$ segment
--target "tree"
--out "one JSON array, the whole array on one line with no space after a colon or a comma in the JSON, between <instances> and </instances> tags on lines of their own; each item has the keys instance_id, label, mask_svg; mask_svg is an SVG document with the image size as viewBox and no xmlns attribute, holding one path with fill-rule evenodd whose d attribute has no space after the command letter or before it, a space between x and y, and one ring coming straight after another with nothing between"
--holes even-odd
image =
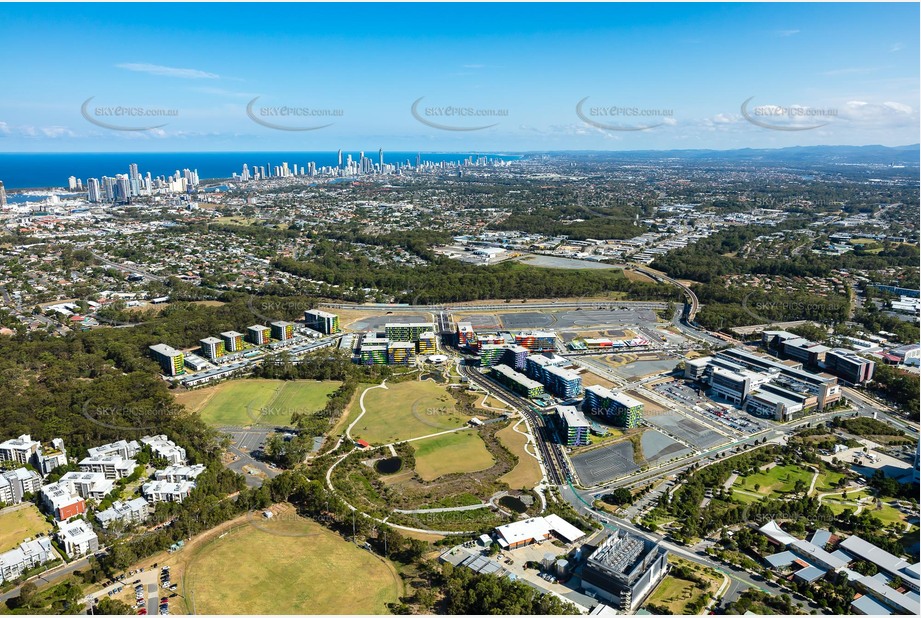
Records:
<instances>
[{"instance_id":1,"label":"tree","mask_svg":"<svg viewBox=\"0 0 921 618\"><path fill-rule=\"evenodd\" d=\"M94 614L107 615L135 615L135 610L125 602L107 597L103 597L98 603L94 609Z\"/></svg>"}]
</instances>

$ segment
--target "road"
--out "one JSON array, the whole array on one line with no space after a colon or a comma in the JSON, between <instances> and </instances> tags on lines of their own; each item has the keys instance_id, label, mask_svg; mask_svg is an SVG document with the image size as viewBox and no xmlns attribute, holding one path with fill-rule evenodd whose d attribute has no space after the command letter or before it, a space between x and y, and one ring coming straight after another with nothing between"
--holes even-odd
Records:
<instances>
[{"instance_id":1,"label":"road","mask_svg":"<svg viewBox=\"0 0 921 618\"><path fill-rule=\"evenodd\" d=\"M69 576L78 570L86 568L89 564L89 557L85 557L42 573L29 578L25 581L34 583L39 586L56 583ZM5 603L9 600L18 597L22 586L21 584L4 593L0 594L0 603ZM105 551L101 550L96 552L96 556L104 555Z\"/></svg>"}]
</instances>

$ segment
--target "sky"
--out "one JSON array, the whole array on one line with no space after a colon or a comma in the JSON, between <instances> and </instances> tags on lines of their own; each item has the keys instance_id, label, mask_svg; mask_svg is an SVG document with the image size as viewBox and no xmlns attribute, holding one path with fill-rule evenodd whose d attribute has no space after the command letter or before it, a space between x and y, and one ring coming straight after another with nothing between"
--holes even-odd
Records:
<instances>
[{"instance_id":1,"label":"sky","mask_svg":"<svg viewBox=\"0 0 921 618\"><path fill-rule=\"evenodd\" d=\"M919 7L918 3L718 4L246 4L0 4L4 60L0 65L0 152L136 152L140 151L357 150L492 151L774 148L801 145L907 145L919 141Z\"/></svg>"}]
</instances>

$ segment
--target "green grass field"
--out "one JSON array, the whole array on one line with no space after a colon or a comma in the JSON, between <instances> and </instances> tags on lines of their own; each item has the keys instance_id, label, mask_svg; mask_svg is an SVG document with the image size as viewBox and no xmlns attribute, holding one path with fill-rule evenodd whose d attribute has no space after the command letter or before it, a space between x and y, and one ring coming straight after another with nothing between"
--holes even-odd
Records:
<instances>
[{"instance_id":1,"label":"green grass field","mask_svg":"<svg viewBox=\"0 0 921 618\"><path fill-rule=\"evenodd\" d=\"M475 431L467 430L425 439L411 443L415 452L415 470L424 481L431 481L446 474L472 472L488 469L494 465L494 459L487 449L482 439Z\"/></svg>"},{"instance_id":2,"label":"green grass field","mask_svg":"<svg viewBox=\"0 0 921 618\"><path fill-rule=\"evenodd\" d=\"M815 492L821 492L832 491L836 489L836 485L839 480L845 477L845 475L841 473L828 470L820 474L815 487Z\"/></svg>"},{"instance_id":3,"label":"green grass field","mask_svg":"<svg viewBox=\"0 0 921 618\"><path fill-rule=\"evenodd\" d=\"M454 400L445 388L431 381L413 381L387 385L387 389L375 388L368 391L364 398L365 413L351 432L353 437L361 438L373 444L385 444L431 434L462 426L470 418L457 412Z\"/></svg>"},{"instance_id":4,"label":"green grass field","mask_svg":"<svg viewBox=\"0 0 921 618\"><path fill-rule=\"evenodd\" d=\"M792 466L776 466L765 472L761 472L745 477L739 477L735 482L733 487L755 492L765 496L775 493L781 494L792 492L797 480L802 480L808 488L813 476L813 472L794 465ZM759 485L759 489L755 489L755 485Z\"/></svg>"},{"instance_id":5,"label":"green grass field","mask_svg":"<svg viewBox=\"0 0 921 618\"><path fill-rule=\"evenodd\" d=\"M205 397L187 398L186 406L196 410L191 404L195 402L204 421L212 426L289 425L293 412L306 413L315 412L325 407L328 396L342 384L337 381L319 381L301 380L291 381L256 379L247 379L226 382L210 388L210 393Z\"/></svg>"},{"instance_id":6,"label":"green grass field","mask_svg":"<svg viewBox=\"0 0 921 618\"><path fill-rule=\"evenodd\" d=\"M673 559L669 561L679 563L692 569L699 575L704 577L708 585L706 590L697 587L695 582L676 577L672 575L667 575L652 593L644 605L655 605L668 608L671 615L679 615L683 614L687 605L701 596L707 591L714 593L718 590L722 582L721 576L714 571L686 561Z\"/></svg>"},{"instance_id":7,"label":"green grass field","mask_svg":"<svg viewBox=\"0 0 921 618\"><path fill-rule=\"evenodd\" d=\"M387 603L396 601L403 592L399 577L390 564L314 522L290 515L275 521L268 520L240 527L225 537L203 547L189 566L183 587L196 614L388 614Z\"/></svg>"},{"instance_id":8,"label":"green grass field","mask_svg":"<svg viewBox=\"0 0 921 618\"><path fill-rule=\"evenodd\" d=\"M17 510L0 515L0 554L16 547L27 538L34 538L38 532L49 532L52 528L33 504Z\"/></svg>"}]
</instances>

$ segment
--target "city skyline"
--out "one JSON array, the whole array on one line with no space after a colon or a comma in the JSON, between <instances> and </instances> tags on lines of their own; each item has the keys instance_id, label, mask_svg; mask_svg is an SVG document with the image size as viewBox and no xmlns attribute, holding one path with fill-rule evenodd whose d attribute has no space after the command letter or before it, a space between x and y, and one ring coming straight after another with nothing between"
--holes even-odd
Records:
<instances>
[{"instance_id":1,"label":"city skyline","mask_svg":"<svg viewBox=\"0 0 921 618\"><path fill-rule=\"evenodd\" d=\"M208 6L184 5L182 21L171 20L145 5L67 7L3 5L9 46L31 50L0 70L6 84L15 85L17 96L0 104L0 149L7 152L305 150L359 150L371 141L388 150L497 151L769 148L829 144L898 146L918 142L918 6L910 4L734 5L533 5L527 13L509 5L415 5L401 9L392 5L258 5L256 22L249 7L228 5L217 15Z\"/></svg>"}]
</instances>

